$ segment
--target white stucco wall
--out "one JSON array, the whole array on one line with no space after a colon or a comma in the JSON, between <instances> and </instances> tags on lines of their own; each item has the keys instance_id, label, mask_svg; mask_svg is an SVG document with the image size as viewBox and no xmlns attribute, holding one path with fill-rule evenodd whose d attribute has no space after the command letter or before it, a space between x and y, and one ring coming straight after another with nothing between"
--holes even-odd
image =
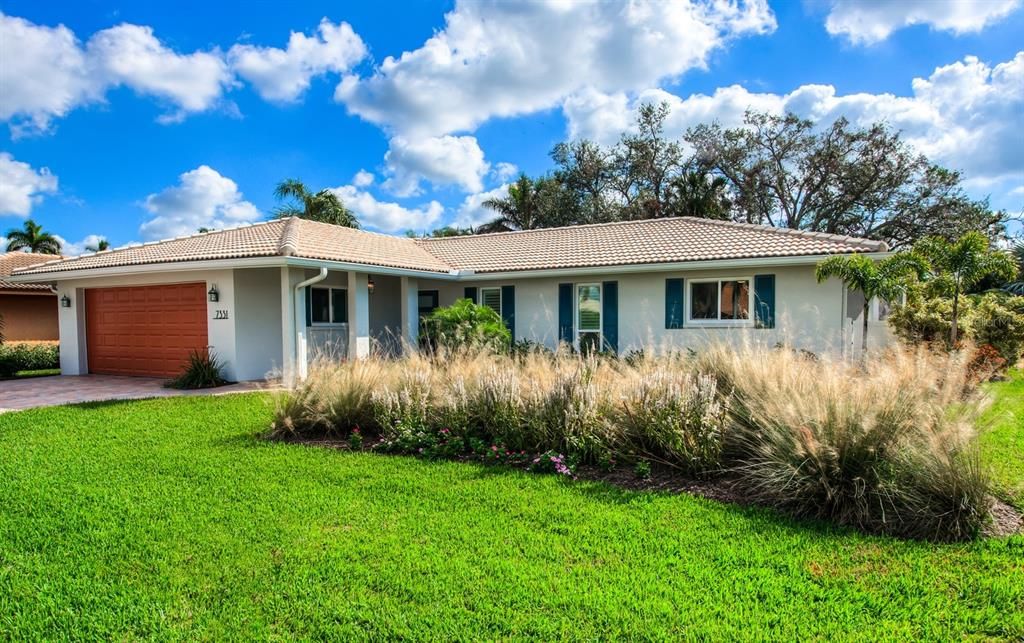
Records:
<instances>
[{"instance_id":1,"label":"white stucco wall","mask_svg":"<svg viewBox=\"0 0 1024 643\"><path fill-rule=\"evenodd\" d=\"M71 308L59 308L61 373L67 375L88 374L85 328L85 289L94 288L203 282L207 291L216 284L219 294L219 302L207 302L208 343L225 365L226 376L230 379L238 379L236 352L234 271L230 269L223 270L187 271L106 276L87 279L57 281L58 299L66 294L74 302ZM216 310L226 310L228 319L215 319Z\"/></svg>"},{"instance_id":2,"label":"white stucco wall","mask_svg":"<svg viewBox=\"0 0 1024 643\"><path fill-rule=\"evenodd\" d=\"M282 336L282 313L280 304L281 272L279 268L252 268L234 270L235 326L235 351L236 359L235 378L242 381L263 379L283 367Z\"/></svg>"},{"instance_id":3,"label":"white stucco wall","mask_svg":"<svg viewBox=\"0 0 1024 643\"><path fill-rule=\"evenodd\" d=\"M449 305L462 296L466 286L480 287L514 285L516 298L516 340L530 339L554 348L558 342L558 284L618 281L619 313L619 353L640 349L655 350L678 350L702 345L715 340L748 341L770 346L782 341L817 353L842 351L844 343L844 291L841 283L833 279L820 285L814 277L814 266L791 266L717 270L617 274L613 272L582 277L536 278L500 281L445 282L419 279L420 290L438 289L441 306ZM774 274L776 278L776 327L772 329L743 328L685 323L682 329L665 329L665 280L669 278L697 279L708 278L752 278L756 274ZM875 329L885 323L872 323L871 340L877 346L888 340L888 333ZM689 284L684 298L689 302Z\"/></svg>"}]
</instances>

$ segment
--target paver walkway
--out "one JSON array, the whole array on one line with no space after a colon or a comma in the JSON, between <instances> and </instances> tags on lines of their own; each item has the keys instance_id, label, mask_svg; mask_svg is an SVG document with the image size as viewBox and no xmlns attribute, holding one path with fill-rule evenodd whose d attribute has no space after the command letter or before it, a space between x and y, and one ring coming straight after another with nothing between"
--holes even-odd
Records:
<instances>
[{"instance_id":1,"label":"paver walkway","mask_svg":"<svg viewBox=\"0 0 1024 643\"><path fill-rule=\"evenodd\" d=\"M217 395L273 388L273 383L259 382L242 382L218 388L186 391L164 388L164 379L99 375L53 376L0 381L0 413L8 411L83 402L191 395Z\"/></svg>"}]
</instances>

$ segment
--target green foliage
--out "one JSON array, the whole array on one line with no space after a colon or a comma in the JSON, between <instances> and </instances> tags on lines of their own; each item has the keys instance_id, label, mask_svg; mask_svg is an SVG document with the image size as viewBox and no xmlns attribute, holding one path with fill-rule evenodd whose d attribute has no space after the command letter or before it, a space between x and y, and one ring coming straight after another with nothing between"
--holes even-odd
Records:
<instances>
[{"instance_id":1,"label":"green foliage","mask_svg":"<svg viewBox=\"0 0 1024 643\"><path fill-rule=\"evenodd\" d=\"M274 192L275 197L280 200L292 199L292 203L278 207L275 211L276 217L296 217L345 227L356 228L360 227L355 215L349 210L335 193L326 189L313 193L298 179L286 179L277 185Z\"/></svg>"},{"instance_id":2,"label":"green foliage","mask_svg":"<svg viewBox=\"0 0 1024 643\"><path fill-rule=\"evenodd\" d=\"M682 493L643 492L458 462L426 461L261 441L258 436L272 419L272 402L266 393L69 406L0 415L0 550L2 554L0 630L10 640L200 640L333 639L430 640L450 637L473 639L675 639L740 640L757 635L784 640L1019 640L1024 634L1024 571L1020 567L1024 536L982 540L950 546L866 535L820 522L796 520L768 509L723 503ZM1019 461L1024 380L993 385L995 427L985 455L1010 485L1024 483Z\"/></svg>"},{"instance_id":3,"label":"green foliage","mask_svg":"<svg viewBox=\"0 0 1024 643\"><path fill-rule=\"evenodd\" d=\"M460 299L453 306L436 308L424 321L422 330L426 340L430 346L452 350L475 350L481 348L498 352L507 352L511 344L511 334L497 313L489 307L475 304L470 299Z\"/></svg>"},{"instance_id":4,"label":"green foliage","mask_svg":"<svg viewBox=\"0 0 1024 643\"><path fill-rule=\"evenodd\" d=\"M201 389L218 387L229 383L224 376L224 367L215 353L207 349L191 351L186 364L181 374L166 383L166 387L180 389Z\"/></svg>"},{"instance_id":5,"label":"green foliage","mask_svg":"<svg viewBox=\"0 0 1024 643\"><path fill-rule=\"evenodd\" d=\"M549 177L532 179L522 173L515 183L509 186L507 196L488 199L482 202L482 206L495 211L499 217L478 227L474 232L487 233L544 228L578 223L577 206L571 193L556 179Z\"/></svg>"},{"instance_id":6,"label":"green foliage","mask_svg":"<svg viewBox=\"0 0 1024 643\"><path fill-rule=\"evenodd\" d=\"M1016 364L1024 354L1024 297L1002 295L991 293L979 297L972 310L969 336L977 345L991 345L1011 366Z\"/></svg>"},{"instance_id":7,"label":"green foliage","mask_svg":"<svg viewBox=\"0 0 1024 643\"><path fill-rule=\"evenodd\" d=\"M10 229L5 237L8 239L7 252L20 251L43 254L58 255L61 251L61 245L56 236L43 230L41 225L35 223L31 218L23 223L22 229Z\"/></svg>"},{"instance_id":8,"label":"green foliage","mask_svg":"<svg viewBox=\"0 0 1024 643\"><path fill-rule=\"evenodd\" d=\"M10 377L21 371L31 371L50 370L59 368L59 346L55 344L39 343L26 343L9 342L0 344L0 377Z\"/></svg>"},{"instance_id":9,"label":"green foliage","mask_svg":"<svg viewBox=\"0 0 1024 643\"><path fill-rule=\"evenodd\" d=\"M638 460L634 466L634 474L641 479L647 479L651 477L652 471L651 464L645 460Z\"/></svg>"},{"instance_id":10,"label":"green foliage","mask_svg":"<svg viewBox=\"0 0 1024 643\"><path fill-rule=\"evenodd\" d=\"M912 346L922 344L951 348L949 343L952 314L952 299L917 296L909 298L905 304L895 306L887 319L889 325L901 340ZM970 315L963 315L960 320L961 330L966 334L970 335Z\"/></svg>"}]
</instances>

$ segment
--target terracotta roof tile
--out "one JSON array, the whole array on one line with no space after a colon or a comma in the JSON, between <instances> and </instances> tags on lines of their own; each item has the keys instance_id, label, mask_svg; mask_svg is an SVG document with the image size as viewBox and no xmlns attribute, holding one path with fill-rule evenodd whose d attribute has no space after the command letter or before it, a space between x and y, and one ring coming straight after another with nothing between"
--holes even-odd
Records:
<instances>
[{"instance_id":1,"label":"terracotta roof tile","mask_svg":"<svg viewBox=\"0 0 1024 643\"><path fill-rule=\"evenodd\" d=\"M419 240L420 245L451 265L481 273L561 268L646 264L748 258L817 255L841 253L885 251L885 244L858 238L696 218L666 218L653 220L611 223L504 233Z\"/></svg>"},{"instance_id":2,"label":"terracotta roof tile","mask_svg":"<svg viewBox=\"0 0 1024 643\"><path fill-rule=\"evenodd\" d=\"M445 273L455 270L470 270L478 273L585 267L648 264L763 257L808 256L840 253L885 251L884 243L857 238L693 218L678 218L601 224L461 237L413 239L351 229L295 218L290 218L100 252L51 262L16 271L20 275L47 275L67 271L137 265L238 258L284 256Z\"/></svg>"},{"instance_id":3,"label":"terracotta roof tile","mask_svg":"<svg viewBox=\"0 0 1024 643\"><path fill-rule=\"evenodd\" d=\"M0 290L50 290L50 286L46 284L30 283L16 283L5 280L4 277L8 276L15 270L61 258L60 256L38 254L15 251L0 255Z\"/></svg>"}]
</instances>

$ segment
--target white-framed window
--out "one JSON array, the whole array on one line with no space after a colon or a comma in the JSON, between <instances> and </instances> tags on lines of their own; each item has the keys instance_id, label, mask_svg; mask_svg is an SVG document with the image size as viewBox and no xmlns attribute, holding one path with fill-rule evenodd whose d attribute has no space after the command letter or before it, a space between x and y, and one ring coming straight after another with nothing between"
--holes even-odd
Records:
<instances>
[{"instance_id":1,"label":"white-framed window","mask_svg":"<svg viewBox=\"0 0 1024 643\"><path fill-rule=\"evenodd\" d=\"M688 322L696 324L721 325L749 325L753 323L753 300L752 277L740 277L738 278L698 279L688 280L687 313Z\"/></svg>"},{"instance_id":2,"label":"white-framed window","mask_svg":"<svg viewBox=\"0 0 1024 643\"><path fill-rule=\"evenodd\" d=\"M501 287L488 287L479 289L479 304L490 308L496 312L499 316L502 314L502 308Z\"/></svg>"},{"instance_id":3,"label":"white-framed window","mask_svg":"<svg viewBox=\"0 0 1024 643\"><path fill-rule=\"evenodd\" d=\"M577 346L580 352L595 352L600 351L602 344L603 321L602 316L602 287L600 283L582 283L575 286L575 293Z\"/></svg>"},{"instance_id":4,"label":"white-framed window","mask_svg":"<svg viewBox=\"0 0 1024 643\"><path fill-rule=\"evenodd\" d=\"M347 290L338 288L312 287L310 291L310 317L312 325L333 325L347 323Z\"/></svg>"}]
</instances>

